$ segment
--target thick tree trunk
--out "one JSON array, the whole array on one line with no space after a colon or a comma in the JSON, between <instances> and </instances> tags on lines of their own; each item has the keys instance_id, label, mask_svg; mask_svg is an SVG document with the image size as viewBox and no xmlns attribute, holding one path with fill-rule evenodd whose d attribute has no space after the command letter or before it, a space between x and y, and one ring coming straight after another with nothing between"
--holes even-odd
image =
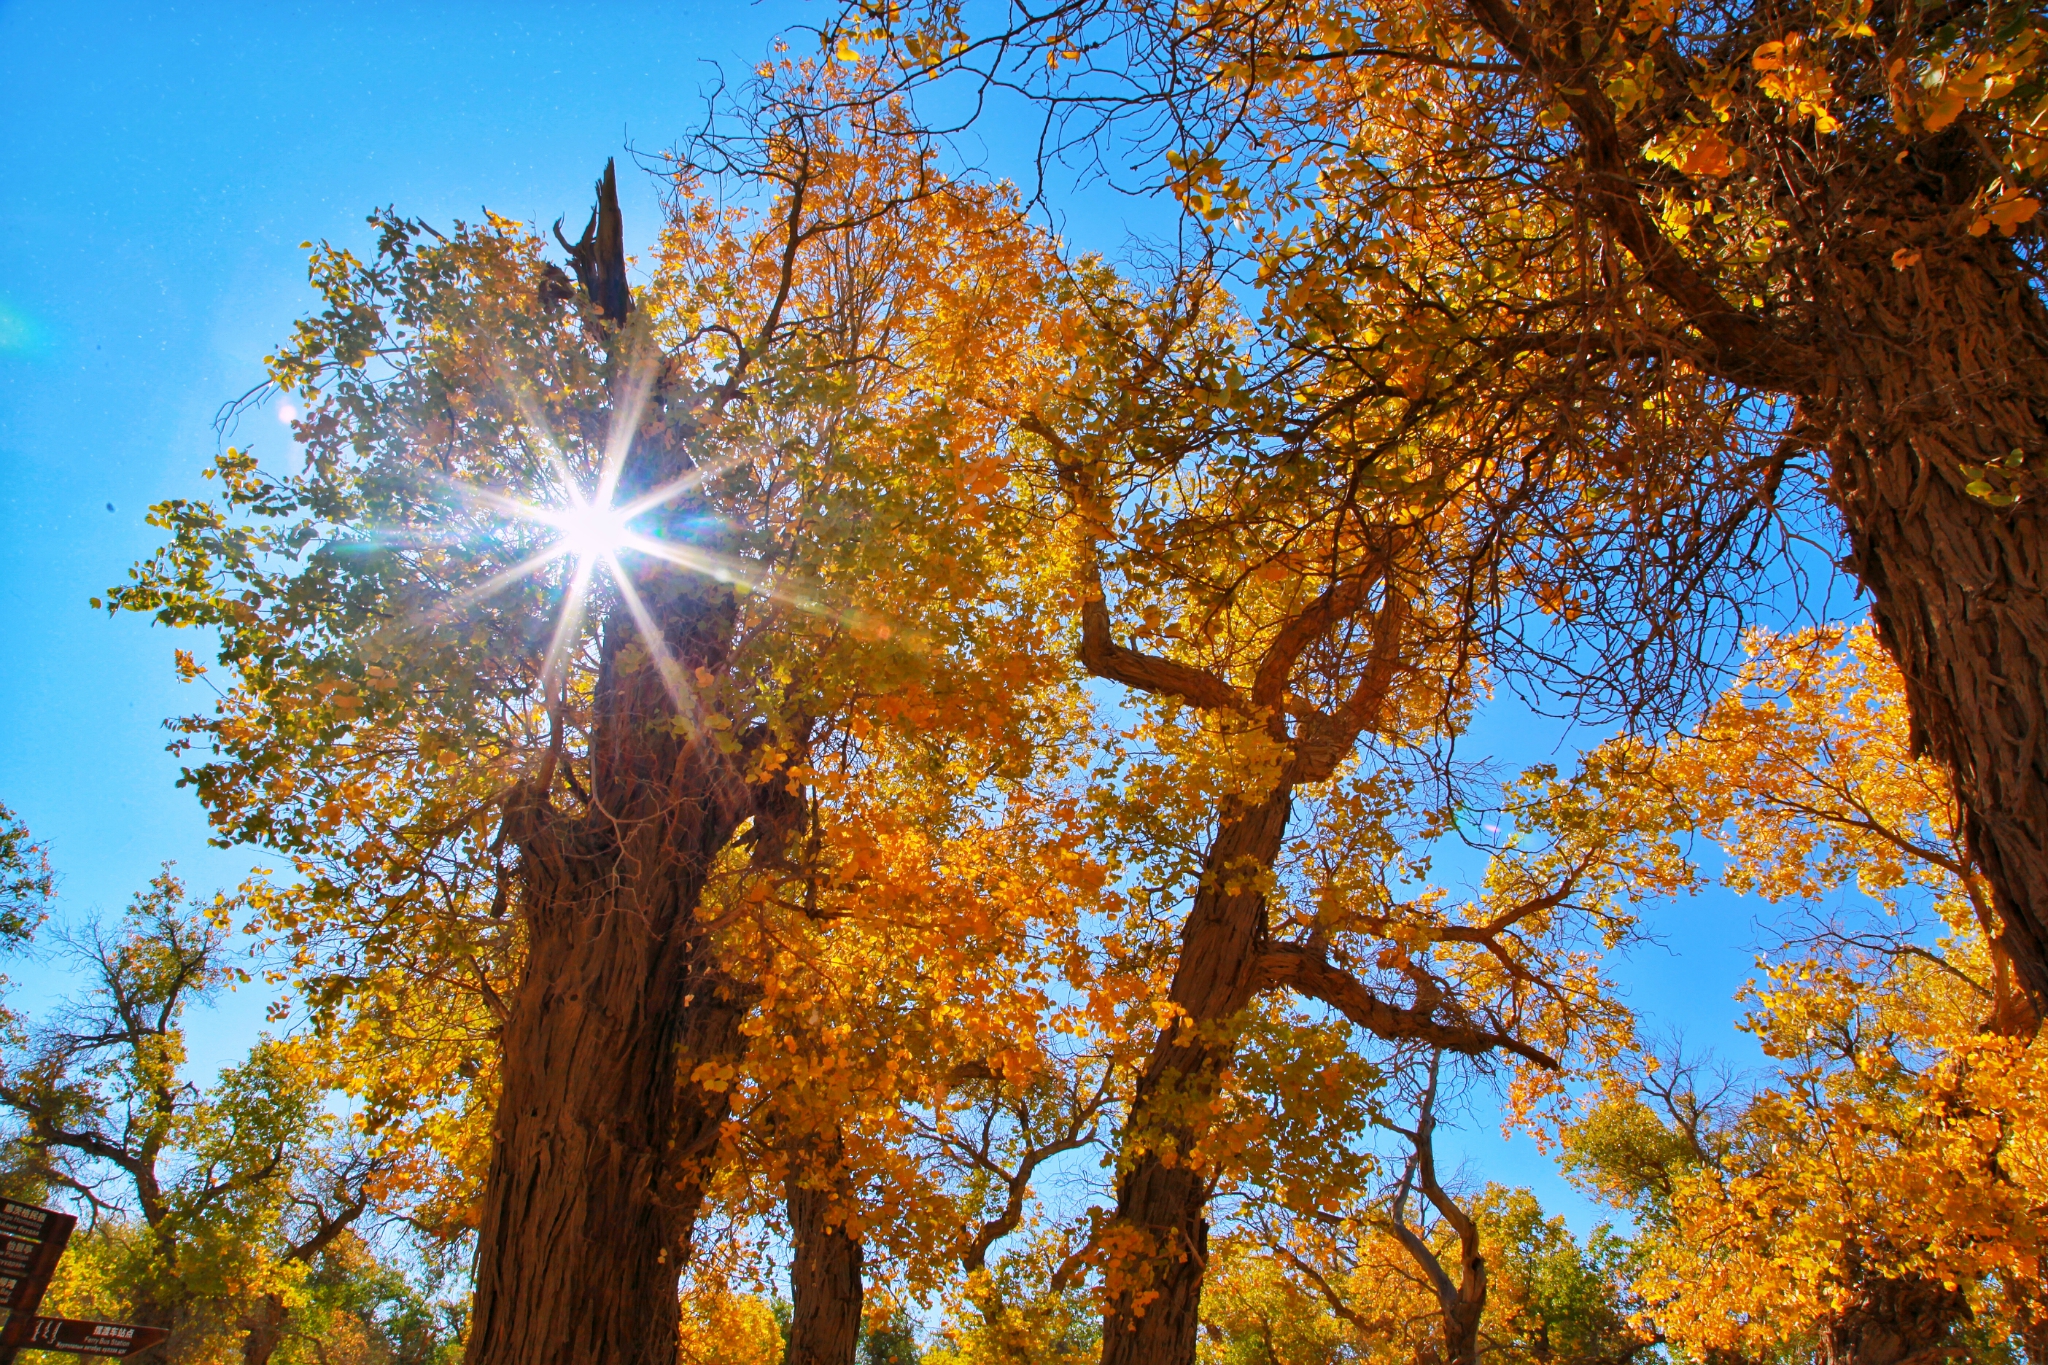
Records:
<instances>
[{"instance_id":1,"label":"thick tree trunk","mask_svg":"<svg viewBox=\"0 0 2048 1365\"><path fill-rule=\"evenodd\" d=\"M507 805L506 834L519 845L528 961L502 1034L502 1088L480 1226L468 1365L672 1365L676 1351L680 1263L702 1194L701 1162L714 1142L724 1099L688 1081L697 1061L678 1046L732 1052L744 1003L718 970L695 914L711 864L755 806L753 797L715 741L696 676L722 667L737 617L732 589L642 556L627 560L650 640L624 604L605 620L593 709L588 809L570 816L552 805L556 757ZM616 194L608 167L591 228L572 250L580 279L613 330L629 322ZM676 435L663 427L657 394L652 415L613 412L638 428L614 498L620 503L673 482L692 468ZM701 541L700 508L679 497L658 514L670 525L647 528L658 538Z\"/></svg>"},{"instance_id":2,"label":"thick tree trunk","mask_svg":"<svg viewBox=\"0 0 2048 1365\"><path fill-rule=\"evenodd\" d=\"M1834 488L1852 548L1851 564L1871 593L1877 631L1902 673L1917 742L1952 774L1970 847L1988 879L2003 923L2002 948L2037 1004L2048 1000L2048 552L2040 464L2048 454L2048 314L1997 237L1970 239L1934 210L1900 214L1896 201L1829 258L1822 291L1822 329L1837 346L1837 391L1808 407L1836 431L1831 446ZM2000 508L1966 491L1973 474L2016 453L2035 466L2016 505ZM1916 235L1901 235L1900 222L1928 224ZM1989 482L2002 492L2006 481L1994 469Z\"/></svg>"},{"instance_id":3,"label":"thick tree trunk","mask_svg":"<svg viewBox=\"0 0 2048 1365\"><path fill-rule=\"evenodd\" d=\"M1252 1000L1268 922L1261 884L1279 854L1291 806L1290 793L1285 788L1226 817L1205 860L1204 875L1183 933L1180 959L1169 997L1182 1021L1163 1030L1138 1085L1122 1138L1117 1211L1112 1229L1110 1282L1117 1291L1104 1316L1103 1365L1190 1365L1195 1360L1200 1297L1208 1253L1206 1210L1211 1175L1188 1161L1207 1129L1209 1104L1234 1051L1229 1022Z\"/></svg>"},{"instance_id":4,"label":"thick tree trunk","mask_svg":"<svg viewBox=\"0 0 2048 1365\"><path fill-rule=\"evenodd\" d=\"M853 1365L860 1336L863 1294L863 1245L848 1229L847 1220L853 1210L852 1191L842 1172L840 1143L818 1143L806 1159L794 1162L787 1179L787 1209L793 1241L791 1331L784 1358L785 1365Z\"/></svg>"},{"instance_id":5,"label":"thick tree trunk","mask_svg":"<svg viewBox=\"0 0 2048 1365\"><path fill-rule=\"evenodd\" d=\"M1877 1281L1867 1286L1860 1301L1831 1326L1825 1343L1828 1365L1935 1365L1961 1351L1954 1330L1971 1315L1962 1291L1918 1275Z\"/></svg>"},{"instance_id":6,"label":"thick tree trunk","mask_svg":"<svg viewBox=\"0 0 2048 1365\"><path fill-rule=\"evenodd\" d=\"M522 848L523 908L529 932L527 966L502 1037L503 1083L480 1234L474 1318L467 1359L474 1365L671 1365L675 1350L680 1260L702 1184L695 1176L677 1180L678 1149L702 1153L723 1115L722 1102L677 1079L699 1059L679 1057L678 1041L730 1048L738 1003L714 970L694 916L711 861L735 831L749 803L714 744L677 737L660 669L646 665L629 676L616 661L636 633L629 620L607 623L590 814L561 820L539 799L507 814ZM730 590L661 572L639 586L674 658L686 672L719 663L732 618Z\"/></svg>"},{"instance_id":7,"label":"thick tree trunk","mask_svg":"<svg viewBox=\"0 0 2048 1365\"><path fill-rule=\"evenodd\" d=\"M679 1040L699 1006L684 1000L705 974L693 917L710 857L736 823L709 800L680 822L655 818L624 826L626 848L606 847L600 831L579 823L554 847L538 837L526 841L529 944L526 972L503 1034L503 1083L480 1235L474 1317L467 1359L474 1365L670 1365L676 1348L680 1249L693 1208L676 1207L670 1158L677 1139Z\"/></svg>"},{"instance_id":8,"label":"thick tree trunk","mask_svg":"<svg viewBox=\"0 0 2048 1365\"><path fill-rule=\"evenodd\" d=\"M1486 1298L1486 1283L1484 1262L1474 1250L1468 1250L1461 1264L1460 1294L1454 1302L1442 1306L1440 1314L1448 1365L1478 1365L1480 1353L1480 1337Z\"/></svg>"}]
</instances>

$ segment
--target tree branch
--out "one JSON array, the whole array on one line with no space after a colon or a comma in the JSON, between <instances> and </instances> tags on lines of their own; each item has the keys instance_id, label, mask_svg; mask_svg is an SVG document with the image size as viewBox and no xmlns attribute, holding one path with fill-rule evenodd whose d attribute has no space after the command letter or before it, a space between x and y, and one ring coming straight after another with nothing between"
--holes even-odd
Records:
<instances>
[{"instance_id":1,"label":"tree branch","mask_svg":"<svg viewBox=\"0 0 2048 1365\"><path fill-rule=\"evenodd\" d=\"M1480 1056L1496 1050L1508 1051L1550 1071L1561 1070L1561 1063L1547 1053L1502 1034L1460 1024L1438 1022L1430 1012L1396 1005L1375 995L1360 981L1328 961L1321 951L1301 944L1269 945L1259 963L1258 981L1261 989L1285 987L1332 1007L1354 1024L1384 1039L1413 1039L1468 1056Z\"/></svg>"}]
</instances>

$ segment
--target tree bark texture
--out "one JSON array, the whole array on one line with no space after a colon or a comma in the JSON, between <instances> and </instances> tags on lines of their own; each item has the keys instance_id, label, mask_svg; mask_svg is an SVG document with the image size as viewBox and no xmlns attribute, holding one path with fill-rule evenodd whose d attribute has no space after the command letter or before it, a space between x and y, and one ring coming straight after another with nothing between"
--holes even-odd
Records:
<instances>
[{"instance_id":1,"label":"tree bark texture","mask_svg":"<svg viewBox=\"0 0 2048 1365\"><path fill-rule=\"evenodd\" d=\"M1456 1305L1444 1307L1441 1316L1448 1365L1478 1365L1480 1353L1480 1335L1484 1305L1483 1265L1475 1275L1473 1266L1468 1263L1461 1285L1476 1286L1476 1297L1461 1298Z\"/></svg>"},{"instance_id":2,"label":"tree bark texture","mask_svg":"<svg viewBox=\"0 0 2048 1365\"><path fill-rule=\"evenodd\" d=\"M1820 292L1823 331L1837 344L1833 390L1813 406L1830 415L1833 489L1851 543L1851 566L1871 593L1877 632L1902 672L1916 742L1952 774L1970 848L1989 882L2004 928L1998 943L2037 1004L2048 999L2048 551L2037 471L2017 505L2000 508L1966 491L1971 475L2017 453L2038 463L2048 450L2048 314L1997 239L1971 239L1931 212L1904 216L1929 222L1929 231L1907 236L1872 221L1830 258ZM1893 252L1918 253L1911 265L1895 264Z\"/></svg>"},{"instance_id":3,"label":"tree bark texture","mask_svg":"<svg viewBox=\"0 0 2048 1365\"><path fill-rule=\"evenodd\" d=\"M692 678L723 664L737 616L731 588L639 556L627 565L654 641L623 605L604 621L590 745L588 806L564 812L552 803L553 763L508 802L505 835L518 846L528 958L502 1033L502 1087L479 1233L468 1365L673 1365L681 1259L702 1193L701 1163L724 1116L723 1097L688 1080L698 1058L683 1049L732 1053L745 1001L719 971L696 915L711 864L756 804L729 757L717 747ZM657 394L653 417L614 412L638 429L615 495L620 503L671 482L692 468L676 437L661 425ZM631 301L606 283L623 277L623 262L576 255L578 273L612 329L623 328ZM622 251L612 179L606 176L584 251ZM702 507L677 498L651 534L686 540Z\"/></svg>"},{"instance_id":4,"label":"tree bark texture","mask_svg":"<svg viewBox=\"0 0 2048 1365\"><path fill-rule=\"evenodd\" d=\"M1830 1327L1825 1344L1828 1365L1934 1365L1958 1353L1961 1347L1954 1341L1955 1329L1971 1316L1963 1293L1924 1275L1877 1280L1866 1286L1860 1301Z\"/></svg>"},{"instance_id":5,"label":"tree bark texture","mask_svg":"<svg viewBox=\"0 0 2048 1365\"><path fill-rule=\"evenodd\" d=\"M1105 1312L1102 1365L1187 1365L1195 1359L1200 1297L1207 1259L1209 1174L1187 1162L1206 1130L1210 1104L1234 1052L1227 1023L1249 1004L1258 987L1260 957L1267 931L1267 907L1261 886L1281 848L1291 807L1291 792L1285 785L1262 800L1239 806L1227 815L1205 860L1204 874L1183 932L1179 964L1169 995L1180 1019L1162 1031L1137 1087L1123 1136L1117 1208L1108 1245L1113 1298Z\"/></svg>"},{"instance_id":6,"label":"tree bark texture","mask_svg":"<svg viewBox=\"0 0 2048 1365\"><path fill-rule=\"evenodd\" d=\"M853 1192L841 1171L838 1142L815 1144L815 1160L793 1163L786 1185L787 1209L793 1242L791 1330L784 1357L785 1365L854 1365L862 1321L863 1285L863 1245L848 1229L847 1220L853 1209Z\"/></svg>"}]
</instances>

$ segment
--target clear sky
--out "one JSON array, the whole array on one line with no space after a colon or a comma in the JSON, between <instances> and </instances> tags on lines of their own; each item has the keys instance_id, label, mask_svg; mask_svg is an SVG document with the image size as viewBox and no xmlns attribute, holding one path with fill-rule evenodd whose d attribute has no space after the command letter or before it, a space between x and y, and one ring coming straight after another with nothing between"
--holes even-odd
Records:
<instances>
[{"instance_id":1,"label":"clear sky","mask_svg":"<svg viewBox=\"0 0 2048 1365\"><path fill-rule=\"evenodd\" d=\"M825 8L790 0L748 5L676 0L661 4L376 3L124 5L68 0L0 0L0 509L0 715L0 797L51 843L67 910L116 909L168 858L202 889L231 884L255 861L247 852L208 850L198 803L177 788L161 720L210 699L173 681L169 654L181 641L136 619L109 620L86 605L157 543L143 519L149 503L206 492L198 473L215 451L214 411L261 380L261 359L309 303L301 241L323 238L362 249L365 212L384 203L437 223L493 211L579 228L605 157L666 146L694 127L711 62L742 74L778 30L821 19ZM1638 1003L1657 1019L1728 1047L1731 992L1749 972L1752 910L1719 896L1658 917L1669 950L1644 949L1626 972ZM1547 1202L1588 1220L1525 1142L1507 1150L1474 1135L1474 1174L1537 1184ZM1511 765L1546 755L1555 733L1504 714L1474 737ZM200 1057L239 1053L259 1024L258 1000L217 1011L196 1051ZM1078 204L1064 226L1114 248L1130 205L1121 201ZM652 240L655 199L651 182L621 166L628 244ZM247 418L235 438L271 460L287 456L285 431L267 411Z\"/></svg>"}]
</instances>

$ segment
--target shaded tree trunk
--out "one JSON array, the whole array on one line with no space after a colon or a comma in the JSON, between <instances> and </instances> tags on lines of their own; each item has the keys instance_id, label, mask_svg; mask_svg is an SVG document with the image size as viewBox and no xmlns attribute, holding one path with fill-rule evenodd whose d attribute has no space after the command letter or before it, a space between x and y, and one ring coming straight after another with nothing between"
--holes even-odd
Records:
<instances>
[{"instance_id":1,"label":"shaded tree trunk","mask_svg":"<svg viewBox=\"0 0 2048 1365\"><path fill-rule=\"evenodd\" d=\"M1823 332L1839 345L1834 401L1811 406L1831 417L1833 489L1852 547L1851 565L1871 592L1877 632L1902 671L1917 745L1949 770L1963 811L1967 842L1990 884L2004 928L1999 944L2036 1003L2048 999L2048 547L2037 467L2017 505L1998 507L1967 491L1974 470L1988 469L1994 494L2008 485L1996 466L2016 453L2037 465L2048 452L2048 315L2002 241L1959 233L1939 204L1894 201L1864 222L1828 260L1820 292Z\"/></svg>"},{"instance_id":2,"label":"shaded tree trunk","mask_svg":"<svg viewBox=\"0 0 2048 1365\"><path fill-rule=\"evenodd\" d=\"M282 1341L289 1322L289 1313L281 1297L275 1294L265 1294L241 1323L246 1331L242 1346L243 1365L267 1365Z\"/></svg>"},{"instance_id":3,"label":"shaded tree trunk","mask_svg":"<svg viewBox=\"0 0 2048 1365\"><path fill-rule=\"evenodd\" d=\"M1267 931L1267 908L1258 884L1279 855L1291 807L1291 791L1284 786L1263 800L1234 810L1226 817L1205 860L1203 878L1182 935L1180 959L1169 997L1183 1021L1161 1031L1136 1091L1122 1138L1114 1235L1134 1238L1131 1244L1112 1242L1112 1282L1123 1285L1104 1313L1103 1365L1186 1365L1195 1358L1201 1290L1207 1262L1209 1174L1186 1160L1207 1128L1208 1106L1235 1049L1228 1023L1250 1002L1258 985L1259 956Z\"/></svg>"},{"instance_id":4,"label":"shaded tree trunk","mask_svg":"<svg viewBox=\"0 0 2048 1365\"><path fill-rule=\"evenodd\" d=\"M1865 1286L1859 1302L1830 1326L1825 1345L1829 1365L1930 1365L1948 1359L1961 1349L1954 1339L1956 1328L1970 1317L1970 1308L1962 1292L1926 1276L1916 1275L1876 1280Z\"/></svg>"},{"instance_id":5,"label":"shaded tree trunk","mask_svg":"<svg viewBox=\"0 0 2048 1365\"><path fill-rule=\"evenodd\" d=\"M832 1142L815 1144L802 1160L794 1161L786 1181L787 1209L793 1241L791 1331L784 1358L785 1365L853 1365L860 1337L863 1295L863 1245L848 1229L847 1220L853 1209L853 1192L842 1170L843 1151L836 1137Z\"/></svg>"},{"instance_id":6,"label":"shaded tree trunk","mask_svg":"<svg viewBox=\"0 0 2048 1365\"><path fill-rule=\"evenodd\" d=\"M599 808L643 808L616 821L551 821L540 811L520 812L529 960L502 1036L503 1081L480 1233L475 1311L467 1360L476 1365L671 1361L675 1350L680 1245L695 1209L677 1206L670 1170L682 1117L698 1131L717 1122L710 1114L687 1115L677 1045L698 1017L731 1006L717 999L694 915L712 858L738 825L737 805L721 796L716 778L673 742L647 738L651 712L637 707L618 719L647 749L664 750L682 776L660 809L615 771L592 788ZM625 643L609 630L608 654ZM708 987L700 1003L691 987Z\"/></svg>"}]
</instances>

